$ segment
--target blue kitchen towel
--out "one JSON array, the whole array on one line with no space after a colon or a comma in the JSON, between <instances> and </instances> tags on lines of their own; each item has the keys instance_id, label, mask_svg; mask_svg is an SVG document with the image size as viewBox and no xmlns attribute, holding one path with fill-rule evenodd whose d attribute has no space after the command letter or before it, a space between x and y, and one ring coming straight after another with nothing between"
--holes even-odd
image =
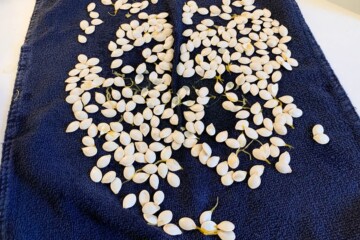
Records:
<instances>
[{"instance_id":1,"label":"blue kitchen towel","mask_svg":"<svg viewBox=\"0 0 360 240\"><path fill-rule=\"evenodd\" d=\"M93 183L88 175L96 160L84 157L81 151L81 138L84 133L65 134L64 129L73 118L71 109L65 101L64 81L67 77L68 70L73 68L78 55L82 53L99 57L102 63L109 64L107 45L113 38L114 30L123 21L129 21L121 15L113 17L108 14L109 8L98 3L97 8L106 24L100 26L84 46L75 41L80 32L79 22L87 17L86 7L90 1L58 0L37 0L27 37L22 51L6 133L1 170L0 219L1 227L1 239L149 239L153 240L168 239L215 239L215 237L206 237L195 231L171 238L159 228L150 226L143 220L140 207L136 206L130 209L123 209L121 200L127 193L138 192L141 188L132 184L125 184L119 195L114 195L106 185ZM261 188L250 190L245 182L228 187L222 186L215 171L203 166L185 150L179 151L176 157L185 169L179 173L182 183L176 190L161 182L161 189L167 194L163 208L174 211L174 222L185 216L197 219L202 212L209 209L215 204L216 198L220 197L219 205L213 216L214 221L230 220L236 225L235 231L238 239L360 239L360 120L339 82L314 39L301 14L295 0L257 0L255 5L260 8L269 8L274 17L288 28L293 39L288 45L301 65L292 72L284 72L281 87L282 94L293 95L297 104L304 112L304 116L295 122L295 128L284 139L296 148L291 151L293 173L288 175L278 174L273 166L267 167L263 176ZM183 0L162 0L155 6L149 7L149 12L170 12L170 21L174 25L175 49L179 48L184 27L181 22ZM318 145L312 139L311 128L318 123L322 124L331 140L328 145ZM235 120L213 108L208 115L217 125L224 128ZM174 78L172 88L177 89L190 80ZM204 0L197 3L207 5L221 2L213 0ZM178 49L174 55L178 58Z\"/></svg>"}]
</instances>

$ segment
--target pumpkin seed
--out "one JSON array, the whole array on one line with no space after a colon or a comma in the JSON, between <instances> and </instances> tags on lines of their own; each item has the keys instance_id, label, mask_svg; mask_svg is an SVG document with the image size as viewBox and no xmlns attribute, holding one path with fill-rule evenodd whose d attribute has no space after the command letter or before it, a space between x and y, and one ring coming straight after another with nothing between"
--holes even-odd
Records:
<instances>
[{"instance_id":1,"label":"pumpkin seed","mask_svg":"<svg viewBox=\"0 0 360 240\"><path fill-rule=\"evenodd\" d=\"M175 188L179 187L180 185L180 178L175 174L171 172L168 172L167 176L167 180L170 186L174 187Z\"/></svg>"},{"instance_id":2,"label":"pumpkin seed","mask_svg":"<svg viewBox=\"0 0 360 240\"><path fill-rule=\"evenodd\" d=\"M182 233L178 226L174 225L176 224L167 224L163 226L163 229L166 234L167 232L167 234L172 236L181 235Z\"/></svg>"},{"instance_id":3,"label":"pumpkin seed","mask_svg":"<svg viewBox=\"0 0 360 240\"><path fill-rule=\"evenodd\" d=\"M313 138L316 142L320 144L325 145L329 143L330 139L326 134L317 134L319 135L315 135Z\"/></svg>"},{"instance_id":4,"label":"pumpkin seed","mask_svg":"<svg viewBox=\"0 0 360 240\"><path fill-rule=\"evenodd\" d=\"M136 203L137 199L135 194L128 194L123 200L123 208L126 209L133 207Z\"/></svg>"},{"instance_id":5,"label":"pumpkin seed","mask_svg":"<svg viewBox=\"0 0 360 240\"><path fill-rule=\"evenodd\" d=\"M122 185L122 181L118 178L114 178L116 179L112 182L111 182L110 186L112 191L114 194L118 194L120 192Z\"/></svg>"},{"instance_id":6,"label":"pumpkin seed","mask_svg":"<svg viewBox=\"0 0 360 240\"><path fill-rule=\"evenodd\" d=\"M102 173L99 168L95 167L93 167L90 173L90 177L93 182L98 183L101 181L102 177Z\"/></svg>"},{"instance_id":7,"label":"pumpkin seed","mask_svg":"<svg viewBox=\"0 0 360 240\"><path fill-rule=\"evenodd\" d=\"M158 217L157 226L160 227L170 223L173 217L173 213L169 210L164 210L166 211L161 212Z\"/></svg>"},{"instance_id":8,"label":"pumpkin seed","mask_svg":"<svg viewBox=\"0 0 360 240\"><path fill-rule=\"evenodd\" d=\"M114 171L110 171L106 173L103 177L101 181L101 183L105 184L109 184L115 180L116 176L116 172Z\"/></svg>"},{"instance_id":9,"label":"pumpkin seed","mask_svg":"<svg viewBox=\"0 0 360 240\"><path fill-rule=\"evenodd\" d=\"M248 186L252 189L257 189L261 184L261 178L257 175L254 175L250 176L250 177L248 181Z\"/></svg>"},{"instance_id":10,"label":"pumpkin seed","mask_svg":"<svg viewBox=\"0 0 360 240\"><path fill-rule=\"evenodd\" d=\"M190 231L195 230L197 226L196 225L194 221L190 218L186 217L184 217L179 220L179 224L180 228L181 228L186 231Z\"/></svg>"},{"instance_id":11,"label":"pumpkin seed","mask_svg":"<svg viewBox=\"0 0 360 240\"><path fill-rule=\"evenodd\" d=\"M235 229L235 225L231 222L227 221L223 221L217 225L217 228L223 231L228 232L233 231Z\"/></svg>"}]
</instances>

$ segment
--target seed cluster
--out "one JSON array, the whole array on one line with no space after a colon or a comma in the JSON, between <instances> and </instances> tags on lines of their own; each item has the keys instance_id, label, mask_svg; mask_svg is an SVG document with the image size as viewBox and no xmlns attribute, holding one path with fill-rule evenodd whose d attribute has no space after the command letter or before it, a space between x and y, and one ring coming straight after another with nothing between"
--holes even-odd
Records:
<instances>
[{"instance_id":1,"label":"seed cluster","mask_svg":"<svg viewBox=\"0 0 360 240\"><path fill-rule=\"evenodd\" d=\"M81 21L80 24L80 29L87 35L93 34L95 31L96 26L100 25L104 22L98 17L100 16L98 12L94 11L96 7L96 4L94 3L90 3L87 7L87 11L91 19L90 23L86 20ZM79 34L78 37L78 41L83 44L87 42L87 38L85 35Z\"/></svg>"},{"instance_id":2,"label":"seed cluster","mask_svg":"<svg viewBox=\"0 0 360 240\"><path fill-rule=\"evenodd\" d=\"M312 131L313 135L313 139L318 143L324 145L328 144L330 140L330 139L324 132L324 127L321 125L319 124L314 126Z\"/></svg>"},{"instance_id":3,"label":"seed cluster","mask_svg":"<svg viewBox=\"0 0 360 240\"><path fill-rule=\"evenodd\" d=\"M287 29L272 17L268 9L255 9L253 0L232 1L223 0L221 6L199 7L195 1L188 1L183 8L183 23L189 27L182 33L186 41L180 45L180 61L176 68L176 74L194 80L176 90L171 88L173 71L174 49L173 25L168 22L169 14L165 12L150 14L143 11L149 6L149 1L137 2L102 0L102 4L114 7L114 16L120 11L125 11L125 17L133 19L121 24L116 31L114 38L107 46L111 61L108 67L114 75L103 78L103 69L98 58L80 54L66 81L67 103L71 104L75 120L68 125L66 132L74 132L80 129L87 133L82 139L84 155L97 161L90 171L90 177L93 182L108 185L114 194L120 194L123 185L132 182L136 184L148 183L155 192L151 199L149 191L144 189L137 195L133 193L124 196L122 204L125 209L133 207L139 202L146 222L154 226L161 227L168 235L180 235L183 231L197 230L206 235L216 235L223 239L235 239L234 225L227 221L217 224L210 219L216 207L200 215L200 228L189 218L182 218L179 222L180 229L173 221L173 213L169 210L160 210L166 195L158 187L164 182L177 189L181 184L179 171L183 170L180 160L174 159L173 152L185 147L204 165L215 170L224 186L247 180L249 188L256 189L261 185L261 179L265 169L265 165L255 165L247 172L240 163L241 154L274 166L277 171L283 174L291 173L290 154L282 148L293 148L280 137L288 134L288 128L294 128L293 120L302 116L302 112L294 103L293 97L288 95L278 96L279 82L282 78L281 68L291 71L297 64L286 44L291 40ZM220 128L206 118L206 109L220 102L223 109L233 114L237 122L232 131ZM81 29L90 34L94 32L95 26L102 23L95 11L96 3L90 3L87 9L92 20L91 25L85 20L80 23ZM204 134L232 152L224 158L212 150L210 142L200 142ZM324 131L316 127L313 138L322 144L326 142ZM199 77L204 81L214 81L213 89L197 85ZM138 64L127 62L134 52L141 50ZM195 13L203 18L193 29ZM114 164L121 167L122 172L114 171ZM152 0L151 4L156 4L158 0ZM231 137L235 131L238 137ZM235 13L241 9L241 14Z\"/></svg>"},{"instance_id":4,"label":"seed cluster","mask_svg":"<svg viewBox=\"0 0 360 240\"><path fill-rule=\"evenodd\" d=\"M149 6L149 2L148 0L144 0L140 2L135 2L131 3L130 4L128 0L118 0L114 1L110 0L101 0L101 3L104 5L112 5L114 8L114 14L112 15L116 15L118 12L119 11L128 11L128 13L126 15L127 18L131 17L132 14L136 14L145 9ZM158 0L151 0L152 5L153 4L157 4L158 2Z\"/></svg>"},{"instance_id":5,"label":"seed cluster","mask_svg":"<svg viewBox=\"0 0 360 240\"><path fill-rule=\"evenodd\" d=\"M198 230L199 231L203 234L209 236L213 235L217 235L220 239L225 240L234 240L236 237L234 232L235 226L232 222L228 221L223 221L218 224L213 221L212 220L212 215L218 205L218 199L216 204L211 210L205 211L201 214L199 219L200 225L200 227L196 225L195 221L192 219L188 217L184 217L179 220L179 227L186 231Z\"/></svg>"},{"instance_id":6,"label":"seed cluster","mask_svg":"<svg viewBox=\"0 0 360 240\"><path fill-rule=\"evenodd\" d=\"M208 143L199 143L192 147L192 156L197 157L201 163L215 169L221 177L222 185L229 186L236 182L244 181L247 175L246 171L238 170L240 163L238 155L244 153L255 159L271 164L270 157L277 159L281 153L280 147L291 147L279 137L274 135L285 136L288 132L288 127L294 128L293 120L302 116L302 112L294 103L294 98L288 95L278 96L279 88L279 83L282 78L281 67L289 71L298 66L298 62L294 59L286 44L291 41L287 28L271 17L271 12L266 9L258 9L254 11L253 1L232 1L224 0L220 8L214 5L207 8L199 7L195 1L189 1L184 5L182 19L183 23L189 26L194 25L193 17L197 15L201 16L200 22L193 28L186 29L183 34L188 40L180 46L180 62L177 66L177 73L186 78L193 78L197 75L205 81L214 81L215 98L223 98L222 107L227 111L233 113L238 120L234 128L239 134L237 138L231 138L228 129L222 131L211 124L205 127L201 120L194 118L195 111L184 112L184 116L187 121L185 128L189 132L201 134L204 128L209 136L214 136L216 143L222 143L234 151L222 162L219 156L214 155ZM196 103L205 106L211 102L210 90L205 87L196 90ZM256 189L260 184L260 174L257 178L250 176L249 186ZM235 74L235 81L223 80L224 76L231 74ZM251 103L246 99L247 95L259 98L257 102ZM245 9L241 14L234 13L233 7ZM286 164L287 169L286 173L290 173L290 166ZM250 147L254 148L251 153L246 150ZM258 184L254 185L253 178ZM205 17L210 14L210 18ZM285 163L280 166L285 167Z\"/></svg>"}]
</instances>

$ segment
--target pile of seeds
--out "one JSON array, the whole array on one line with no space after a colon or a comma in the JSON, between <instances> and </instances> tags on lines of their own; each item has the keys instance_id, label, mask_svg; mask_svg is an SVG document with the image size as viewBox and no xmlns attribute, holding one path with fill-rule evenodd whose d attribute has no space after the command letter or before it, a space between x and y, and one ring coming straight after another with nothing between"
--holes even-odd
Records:
<instances>
[{"instance_id":1,"label":"pile of seeds","mask_svg":"<svg viewBox=\"0 0 360 240\"><path fill-rule=\"evenodd\" d=\"M116 31L114 38L108 45L110 66L113 76L101 77L103 69L99 59L80 54L77 62L66 80L67 102L72 105L75 120L68 125L66 132L73 132L80 129L87 133L82 139L84 156L97 160L90 171L90 177L93 182L108 185L114 194L120 194L123 184L148 184L154 193L152 199L149 191L144 189L138 195L131 193L123 197L123 208L128 209L140 203L144 218L150 225L160 227L169 235L180 235L182 231L197 230L206 235L217 235L222 239L235 239L234 226L229 220L217 224L210 219L214 208L201 214L199 228L191 218L180 218L179 227L173 223L173 213L169 210L160 210L165 197L164 191L158 190L161 180L176 189L182 184L177 172L182 170L181 161L173 158L173 152L186 148L190 150L192 156L218 174L223 185L228 186L246 180L251 189L259 188L266 164L283 174L291 173L289 152L282 149L293 148L282 139L294 125L294 119L302 116L302 112L294 103L293 97L288 95L278 96L279 82L282 78L281 69L290 70L298 65L286 44L291 40L287 29L272 17L268 9L255 9L254 0L231 1L223 0L221 6L199 7L195 1L188 1L183 8L182 22L189 27L182 33L186 40L180 47L180 61L176 68L177 74L189 79L189 86L183 86L176 90L171 88L174 54L173 26L169 22L169 13L149 14L143 11L149 6L149 1L137 2L102 0L102 4L114 6L115 13L124 11L125 17L134 19L121 24ZM222 129L206 117L206 109L219 103L225 111L232 113L237 122L235 126ZM102 22L94 11L96 4L92 3L86 7L92 18L91 25L86 21L80 24L82 29L89 32ZM210 146L215 143L229 149L231 153L227 157L216 153ZM323 129L316 127L313 138L324 145L326 138ZM250 170L243 169L240 159L256 160ZM132 62L133 52L141 50L141 55L136 64ZM199 142L204 133L215 142ZM205 87L199 80L213 82L213 89ZM113 164L119 165L123 172L113 171ZM194 24L196 13L202 18L198 24Z\"/></svg>"},{"instance_id":2,"label":"pile of seeds","mask_svg":"<svg viewBox=\"0 0 360 240\"><path fill-rule=\"evenodd\" d=\"M238 121L234 127L235 131L239 133L237 138L229 138L229 129L218 129L211 123L205 128L209 136L214 136L216 142L234 150L223 162L219 156L214 155L209 143L199 143L192 147L192 156L197 157L201 163L211 168L215 168L221 179L222 184L226 186L245 180L247 173L238 169L240 165L239 154L244 153L255 159L271 164L270 157L276 159L280 156L282 147L291 147L280 138L288 133L288 127L293 128L293 119L302 116L302 112L294 103L294 98L288 95L278 96L279 88L279 82L282 78L281 68L291 71L293 67L299 66L297 61L291 57L291 53L286 44L292 39L288 34L288 30L276 20L271 18L271 12L266 9L258 9L252 12L254 1L232 1L224 0L221 7L213 5L208 8L199 7L195 1L188 1L183 8L182 22L189 26L195 25L196 29L188 28L182 33L188 40L180 46L180 62L177 66L177 73L186 78L193 78L197 75L206 81L213 81L214 91L217 98L223 98L222 108L234 114ZM201 134L205 127L201 120L194 118L196 111L183 112L187 122L185 127L188 132ZM205 106L212 100L209 96L210 90L204 86L196 91L196 103ZM260 176L256 177L249 178L255 179L258 185L249 180L249 187L256 188L260 186ZM233 8L243 7L245 11L240 14L233 13ZM247 94L259 99L251 104L246 98ZM196 26L193 19L196 14L202 17L200 21ZM290 172L290 166L282 164L288 169L279 172ZM253 149L251 153L246 150L251 147ZM229 75L234 73L236 77Z\"/></svg>"}]
</instances>

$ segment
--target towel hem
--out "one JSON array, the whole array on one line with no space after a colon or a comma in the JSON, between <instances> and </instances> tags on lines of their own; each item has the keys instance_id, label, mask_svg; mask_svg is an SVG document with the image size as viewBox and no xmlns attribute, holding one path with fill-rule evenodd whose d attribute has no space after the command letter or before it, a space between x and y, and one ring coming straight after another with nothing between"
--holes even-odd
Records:
<instances>
[{"instance_id":1,"label":"towel hem","mask_svg":"<svg viewBox=\"0 0 360 240\"><path fill-rule=\"evenodd\" d=\"M8 113L8 117L6 130L4 139L2 159L1 163L0 182L0 219L1 239L9 239L9 235L6 216L7 216L7 208L6 208L8 201L7 196L8 198L9 187L8 185L9 181L12 159L12 144L15 137L18 131L18 124L20 115L19 110L21 106L23 81L26 79L26 74L28 69L29 61L31 58L31 48L29 41L31 38L35 24L38 14L40 7L41 0L36 0L35 5L30 21L28 30L25 39L24 43L21 49L17 72L12 98L11 105Z\"/></svg>"}]
</instances>

